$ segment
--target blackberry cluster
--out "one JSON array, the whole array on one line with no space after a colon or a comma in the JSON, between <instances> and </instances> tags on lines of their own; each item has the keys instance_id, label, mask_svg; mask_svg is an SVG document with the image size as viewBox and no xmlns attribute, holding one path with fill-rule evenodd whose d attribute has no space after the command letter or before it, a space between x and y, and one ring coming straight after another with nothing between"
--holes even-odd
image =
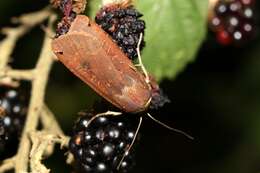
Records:
<instances>
[{"instance_id":1,"label":"blackberry cluster","mask_svg":"<svg viewBox=\"0 0 260 173\"><path fill-rule=\"evenodd\" d=\"M254 4L254 0L219 0L214 9L214 14L215 14L210 20L210 27L212 31L216 33L216 37L218 42L223 45L228 45L233 44L238 45L247 41L251 38L252 38L254 31L254 9L253 11Z\"/></svg>"},{"instance_id":2,"label":"blackberry cluster","mask_svg":"<svg viewBox=\"0 0 260 173\"><path fill-rule=\"evenodd\" d=\"M20 136L24 125L27 109L27 99L16 89L5 86L1 86L0 89L0 150L1 160L6 154L8 155L12 153L7 153L6 147L9 147L8 151L12 150L14 146L16 148L18 147L13 145L17 145Z\"/></svg>"},{"instance_id":3,"label":"blackberry cluster","mask_svg":"<svg viewBox=\"0 0 260 173\"><path fill-rule=\"evenodd\" d=\"M87 128L86 125L91 117L93 116L93 113L86 113L86 115L82 116L75 125L73 133L69 144L70 152L74 155L76 167L78 168L77 172L88 173L92 173L103 172L107 173L124 172L128 172L134 165L133 151L131 148L131 152L124 158L119 170L117 170L119 163L128 147L129 147L134 137L135 131L136 129L131 126L128 121L126 116L123 115L118 117L104 117L104 116L96 118Z\"/></svg>"},{"instance_id":4,"label":"blackberry cluster","mask_svg":"<svg viewBox=\"0 0 260 173\"><path fill-rule=\"evenodd\" d=\"M96 23L100 25L104 31L106 31L118 45L128 57L128 58L133 59L137 57L137 52L136 50L140 36L141 33L144 34L145 24L144 20L138 19L143 15L137 11L133 6L124 7L120 7L120 5L110 5L112 6L103 7L98 13L95 18ZM145 44L143 38L140 47L141 51Z\"/></svg>"}]
</instances>

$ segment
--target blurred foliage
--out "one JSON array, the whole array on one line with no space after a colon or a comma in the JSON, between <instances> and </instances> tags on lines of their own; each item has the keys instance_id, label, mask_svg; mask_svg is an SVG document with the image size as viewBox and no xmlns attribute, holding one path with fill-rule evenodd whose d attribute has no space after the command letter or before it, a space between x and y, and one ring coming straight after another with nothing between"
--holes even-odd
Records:
<instances>
[{"instance_id":1,"label":"blurred foliage","mask_svg":"<svg viewBox=\"0 0 260 173\"><path fill-rule=\"evenodd\" d=\"M205 36L206 30L207 11L208 1L206 0L162 0L159 2L156 0L143 0L141 1L137 1L137 6L144 15L144 19L146 23L145 41L147 43L142 55L145 65L150 72L159 80L160 80L166 77L173 78L186 67L186 65L194 59L198 49Z\"/></svg>"},{"instance_id":2,"label":"blurred foliage","mask_svg":"<svg viewBox=\"0 0 260 173\"><path fill-rule=\"evenodd\" d=\"M166 123L190 133L195 137L195 141L190 141L178 134L173 133L145 118L141 131L142 137L138 148L136 169L132 172L145 172L156 173L160 172L173 173L186 173L190 172L197 173L260 173L260 57L260 37L257 33L255 40L241 47L220 47L214 40L210 33L198 53L195 61L187 66L184 71L173 80L162 80L161 86L173 102L166 106L158 113L153 115ZM191 17L192 21L185 21L185 25L178 23L177 16L191 16L187 11L206 11L205 0L172 0L164 1L138 0L138 7L147 21L147 31L145 37L147 44L144 57L146 65L151 72L162 62L164 72L156 72L159 78L163 76L174 77L191 59L203 38L205 27L202 13L198 13ZM93 102L99 97L87 86L70 73L62 64L56 63L52 71L47 91L46 101L54 112L66 133L69 134L73 123L77 118L77 112L83 109L90 109ZM11 65L18 68L27 68L33 66L42 42L42 31L40 27L33 30L18 42ZM7 1L0 1L0 27L9 25L10 18L26 12L37 10L48 4L48 0L40 0L36 2L32 0L11 0ZM56 155L52 156L47 162L54 172L71 172L65 165L64 152L57 151ZM160 37L150 38L155 26L176 27L168 30L168 34L161 32ZM161 15L170 15L163 19L156 14L149 12L156 3L166 10ZM95 14L100 0L90 0L87 13ZM183 48L185 55L181 61L176 60L176 53ZM190 30L186 35L177 34L177 28L181 32L186 32L186 24ZM189 43L182 48L181 44L195 39L197 43ZM154 47L153 54L148 53L149 45ZM159 55L164 51L158 51L164 48L165 44L167 55ZM170 41L174 34L180 41ZM154 44L152 39L166 39ZM256 14L259 16L260 5L258 3ZM197 24L190 26L194 21L202 21ZM260 26L258 21L257 26L258 31ZM165 56L165 59L157 58ZM179 61L183 65L177 65ZM163 3L169 2L168 6ZM175 47L177 43L179 47ZM157 48L155 44L159 44Z\"/></svg>"}]
</instances>

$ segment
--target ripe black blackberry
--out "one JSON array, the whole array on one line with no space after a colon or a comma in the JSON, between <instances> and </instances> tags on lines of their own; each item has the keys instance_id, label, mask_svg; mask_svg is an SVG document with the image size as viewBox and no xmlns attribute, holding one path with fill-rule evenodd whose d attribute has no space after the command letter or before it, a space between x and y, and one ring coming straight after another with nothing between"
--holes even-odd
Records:
<instances>
[{"instance_id":1,"label":"ripe black blackberry","mask_svg":"<svg viewBox=\"0 0 260 173\"><path fill-rule=\"evenodd\" d=\"M27 98L23 95L19 93L21 92L17 89L6 86L1 86L0 89L0 155L0 159L2 159L8 155L8 156L14 154L15 150L11 151L15 148L17 148L17 144L23 128L26 114L27 110ZM8 146L8 150L6 149Z\"/></svg>"},{"instance_id":2,"label":"ripe black blackberry","mask_svg":"<svg viewBox=\"0 0 260 173\"><path fill-rule=\"evenodd\" d=\"M127 120L127 116L109 117L104 117L104 116L96 118L87 128L86 125L90 119L93 115L93 113L86 113L86 115L82 116L75 125L72 137L69 144L69 148L71 152L74 156L77 167L79 172L86 173L91 173L104 172L108 173L123 172L127 172L133 167L134 163L133 154L133 150L127 154L122 163L119 170L116 169L125 152L130 145L134 137L136 128L130 125L131 121Z\"/></svg>"},{"instance_id":3,"label":"ripe black blackberry","mask_svg":"<svg viewBox=\"0 0 260 173\"><path fill-rule=\"evenodd\" d=\"M233 44L237 45L245 42L251 39L253 35L254 31L254 0L219 0L216 4L214 10L214 14L210 19L210 27L212 31L216 33L216 37L218 42L223 45L228 45Z\"/></svg>"},{"instance_id":4,"label":"ripe black blackberry","mask_svg":"<svg viewBox=\"0 0 260 173\"><path fill-rule=\"evenodd\" d=\"M102 29L106 31L118 45L128 57L128 58L133 59L137 57L137 52L136 50L138 43L141 32L144 36L145 22L139 18L143 16L143 15L136 10L133 6L128 4L126 5L119 4L115 4L113 5L109 5L102 8L97 14L95 18L96 23L100 25ZM140 49L141 51L145 44L143 37L140 45Z\"/></svg>"}]
</instances>

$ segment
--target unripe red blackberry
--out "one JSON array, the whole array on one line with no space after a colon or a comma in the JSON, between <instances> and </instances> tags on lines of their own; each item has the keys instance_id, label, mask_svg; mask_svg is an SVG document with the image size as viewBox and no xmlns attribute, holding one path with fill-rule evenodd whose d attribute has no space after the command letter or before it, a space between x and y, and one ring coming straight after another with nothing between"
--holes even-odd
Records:
<instances>
[{"instance_id":1,"label":"unripe red blackberry","mask_svg":"<svg viewBox=\"0 0 260 173\"><path fill-rule=\"evenodd\" d=\"M102 29L106 31L118 45L128 57L128 58L133 59L137 57L137 52L136 50L138 43L141 32L144 36L145 23L144 20L140 19L141 16L142 18L142 14L137 11L132 5L113 4L113 5L104 6L97 14L95 18L96 23L100 25ZM143 37L141 43L140 48L141 51L145 44Z\"/></svg>"},{"instance_id":2,"label":"unripe red blackberry","mask_svg":"<svg viewBox=\"0 0 260 173\"><path fill-rule=\"evenodd\" d=\"M133 167L134 162L133 157L133 152L132 148L129 153L124 159L120 167L119 171L117 169L121 159L126 151L130 145L134 137L136 127L131 126L131 121L129 121L128 116L124 115L116 117L97 117L87 128L86 126L89 120L93 115L92 113L87 113L79 119L75 125L72 137L69 144L69 148L71 152L74 156L77 167L79 172L86 173L107 172L128 172L129 169Z\"/></svg>"},{"instance_id":3,"label":"unripe red blackberry","mask_svg":"<svg viewBox=\"0 0 260 173\"><path fill-rule=\"evenodd\" d=\"M17 144L23 128L26 114L27 110L27 99L19 90L9 87L5 86L1 86L0 89L0 108L1 112L0 117L0 152L1 160L5 155L9 155L14 153L7 153L10 151L17 147ZM8 149L7 151L7 147L11 147Z\"/></svg>"},{"instance_id":4,"label":"unripe red blackberry","mask_svg":"<svg viewBox=\"0 0 260 173\"><path fill-rule=\"evenodd\" d=\"M209 24L210 29L214 32L216 33L216 37L218 42L223 45L228 45L233 44L238 45L247 41L251 39L254 33L254 1L252 0L219 0L215 5L213 11L214 9L213 15L210 15Z\"/></svg>"}]
</instances>

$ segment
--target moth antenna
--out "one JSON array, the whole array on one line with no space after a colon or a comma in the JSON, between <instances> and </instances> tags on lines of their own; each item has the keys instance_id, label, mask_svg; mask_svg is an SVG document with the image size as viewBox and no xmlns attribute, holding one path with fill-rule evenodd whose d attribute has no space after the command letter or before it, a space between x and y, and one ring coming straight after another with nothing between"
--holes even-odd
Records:
<instances>
[{"instance_id":1,"label":"moth antenna","mask_svg":"<svg viewBox=\"0 0 260 173\"><path fill-rule=\"evenodd\" d=\"M118 116L123 114L121 112L107 111L107 112L96 114L95 116L91 117L91 119L87 122L86 127L88 127L91 123L92 122L97 118L103 116Z\"/></svg>"},{"instance_id":2,"label":"moth antenna","mask_svg":"<svg viewBox=\"0 0 260 173\"><path fill-rule=\"evenodd\" d=\"M134 1L133 3L134 0L124 0L121 4L121 6L127 8L128 6L133 5Z\"/></svg>"},{"instance_id":3,"label":"moth antenna","mask_svg":"<svg viewBox=\"0 0 260 173\"><path fill-rule=\"evenodd\" d=\"M133 4L133 0L122 0L124 1L120 0L102 0L102 5L105 6L111 4L116 4L120 6L121 7L125 8Z\"/></svg>"},{"instance_id":4,"label":"moth antenna","mask_svg":"<svg viewBox=\"0 0 260 173\"><path fill-rule=\"evenodd\" d=\"M134 137L131 143L127 149L124 153L124 154L121 159L117 167L117 170L119 170L122 163L124 159L127 155L131 149L135 142L141 126L142 122L142 116L140 116L139 123L135 132Z\"/></svg>"},{"instance_id":5,"label":"moth antenna","mask_svg":"<svg viewBox=\"0 0 260 173\"><path fill-rule=\"evenodd\" d=\"M145 79L146 83L150 83L150 79L147 71L143 64L140 52L140 47L143 36L142 32L141 34L140 32L140 38L139 36L138 44L136 49L138 57L138 62L137 66L140 66L142 71L143 71L144 75L145 75Z\"/></svg>"},{"instance_id":6,"label":"moth antenna","mask_svg":"<svg viewBox=\"0 0 260 173\"><path fill-rule=\"evenodd\" d=\"M157 123L170 130L181 134L192 140L194 140L194 137L193 137L185 132L181 130L177 129L174 128L169 126L162 122L154 118L151 114L147 113L147 116Z\"/></svg>"}]
</instances>

